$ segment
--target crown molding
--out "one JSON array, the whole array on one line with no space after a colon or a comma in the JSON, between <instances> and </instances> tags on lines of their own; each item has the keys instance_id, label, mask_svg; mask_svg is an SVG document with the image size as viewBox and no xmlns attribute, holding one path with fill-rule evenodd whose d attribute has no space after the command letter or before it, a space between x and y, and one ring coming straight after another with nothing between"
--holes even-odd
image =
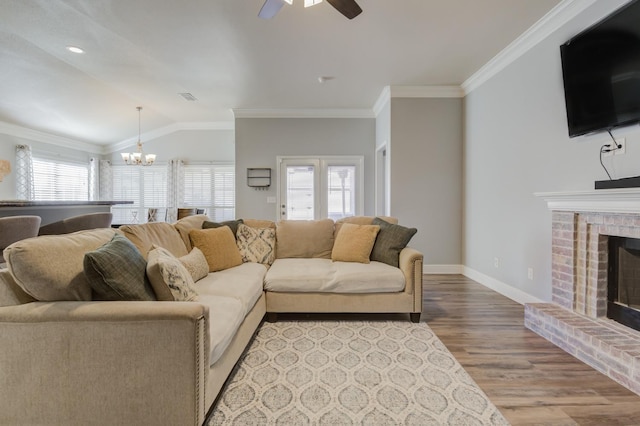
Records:
<instances>
[{"instance_id":1,"label":"crown molding","mask_svg":"<svg viewBox=\"0 0 640 426\"><path fill-rule=\"evenodd\" d=\"M598 0L563 0L538 21L494 57L470 77L462 83L461 87L464 91L465 95L468 94L480 86L554 32L587 8L594 4Z\"/></svg>"},{"instance_id":2,"label":"crown molding","mask_svg":"<svg viewBox=\"0 0 640 426\"><path fill-rule=\"evenodd\" d=\"M464 97L464 92L460 86L448 85L443 85L441 86L390 86L390 97L393 98L460 98Z\"/></svg>"},{"instance_id":3,"label":"crown molding","mask_svg":"<svg viewBox=\"0 0 640 426\"><path fill-rule=\"evenodd\" d=\"M93 153L103 153L103 146L66 137L55 135L9 123L0 121L0 134L4 134L37 142L47 143L47 144Z\"/></svg>"},{"instance_id":4,"label":"crown molding","mask_svg":"<svg viewBox=\"0 0 640 426\"><path fill-rule=\"evenodd\" d=\"M166 135L185 130L235 130L235 123L232 121L221 121L217 122L181 122L175 123L140 134L140 137L145 143ZM136 144L139 137L135 136L107 146L105 154L107 154L118 151Z\"/></svg>"},{"instance_id":5,"label":"crown molding","mask_svg":"<svg viewBox=\"0 0 640 426\"><path fill-rule=\"evenodd\" d=\"M374 112L370 109L233 109L234 116L236 118L375 118Z\"/></svg>"}]
</instances>

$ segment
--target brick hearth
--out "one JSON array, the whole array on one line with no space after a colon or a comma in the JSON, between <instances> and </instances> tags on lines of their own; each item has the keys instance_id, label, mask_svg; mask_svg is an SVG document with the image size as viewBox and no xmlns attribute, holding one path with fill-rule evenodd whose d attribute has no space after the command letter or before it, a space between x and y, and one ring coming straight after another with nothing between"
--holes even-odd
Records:
<instances>
[{"instance_id":1,"label":"brick hearth","mask_svg":"<svg viewBox=\"0 0 640 426\"><path fill-rule=\"evenodd\" d=\"M640 213L579 212L573 211L552 211L552 303L526 304L525 309L525 326L589 365L640 395L640 333L606 317L607 293L608 237L613 236L640 238Z\"/></svg>"}]
</instances>

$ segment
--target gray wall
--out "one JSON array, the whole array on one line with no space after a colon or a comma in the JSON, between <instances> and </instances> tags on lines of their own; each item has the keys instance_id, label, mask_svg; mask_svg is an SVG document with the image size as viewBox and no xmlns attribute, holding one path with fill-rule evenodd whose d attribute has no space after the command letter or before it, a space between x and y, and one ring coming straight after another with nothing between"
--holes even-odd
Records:
<instances>
[{"instance_id":1,"label":"gray wall","mask_svg":"<svg viewBox=\"0 0 640 426\"><path fill-rule=\"evenodd\" d=\"M467 96L465 102L465 192L464 265L543 300L551 300L551 215L543 200L534 196L534 192L593 190L594 181L607 178L599 163L599 150L601 145L610 141L607 133L570 139L567 130L559 46L574 35L603 17L625 2L621 0L607 0L596 3ZM637 125L629 128L614 131L614 135L627 137L627 154L605 160L617 178L640 174L640 133ZM527 279L528 267L534 268L534 280ZM499 268L494 267L495 257L499 258Z\"/></svg>"},{"instance_id":2,"label":"gray wall","mask_svg":"<svg viewBox=\"0 0 640 426\"><path fill-rule=\"evenodd\" d=\"M418 228L418 232L409 244L424 253L424 265L460 265L462 249L462 120L462 98L392 98L390 104L390 215L397 217L402 225Z\"/></svg>"},{"instance_id":3,"label":"gray wall","mask_svg":"<svg viewBox=\"0 0 640 426\"><path fill-rule=\"evenodd\" d=\"M277 193L277 156L305 155L363 155L365 182L364 192L365 204L365 214L372 215L374 210L374 162L375 140L375 120L371 118L238 118L235 123L236 135L236 217L277 220L276 205L267 203L267 197L276 197ZM266 191L258 191L246 185L246 168L272 168L272 186Z\"/></svg>"}]
</instances>

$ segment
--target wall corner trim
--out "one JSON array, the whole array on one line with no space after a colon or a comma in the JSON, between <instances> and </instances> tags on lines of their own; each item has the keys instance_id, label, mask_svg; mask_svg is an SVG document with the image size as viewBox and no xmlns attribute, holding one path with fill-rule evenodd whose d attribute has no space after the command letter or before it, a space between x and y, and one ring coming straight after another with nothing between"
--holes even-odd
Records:
<instances>
[{"instance_id":1,"label":"wall corner trim","mask_svg":"<svg viewBox=\"0 0 640 426\"><path fill-rule=\"evenodd\" d=\"M479 272L471 268L465 266L464 269L463 275L471 279L488 288L493 290L518 303L523 305L529 303L547 303L540 299L514 287L489 276Z\"/></svg>"},{"instance_id":2,"label":"wall corner trim","mask_svg":"<svg viewBox=\"0 0 640 426\"><path fill-rule=\"evenodd\" d=\"M509 65L525 53L543 40L556 30L593 4L598 0L563 0L544 16L477 71L473 75L463 82L461 86L466 95L473 91Z\"/></svg>"}]
</instances>

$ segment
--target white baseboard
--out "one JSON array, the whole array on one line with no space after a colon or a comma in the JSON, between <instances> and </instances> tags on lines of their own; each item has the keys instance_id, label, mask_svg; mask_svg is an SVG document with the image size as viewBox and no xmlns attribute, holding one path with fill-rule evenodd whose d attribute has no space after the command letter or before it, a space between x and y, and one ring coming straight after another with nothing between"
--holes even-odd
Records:
<instances>
[{"instance_id":1,"label":"white baseboard","mask_svg":"<svg viewBox=\"0 0 640 426\"><path fill-rule=\"evenodd\" d=\"M464 265L423 265L423 274L464 274Z\"/></svg>"},{"instance_id":2,"label":"white baseboard","mask_svg":"<svg viewBox=\"0 0 640 426\"><path fill-rule=\"evenodd\" d=\"M523 305L526 303L545 303L543 300L524 292L505 283L479 272L471 268L464 266L462 274L467 277L481 284L486 287L491 289L514 301Z\"/></svg>"}]
</instances>

